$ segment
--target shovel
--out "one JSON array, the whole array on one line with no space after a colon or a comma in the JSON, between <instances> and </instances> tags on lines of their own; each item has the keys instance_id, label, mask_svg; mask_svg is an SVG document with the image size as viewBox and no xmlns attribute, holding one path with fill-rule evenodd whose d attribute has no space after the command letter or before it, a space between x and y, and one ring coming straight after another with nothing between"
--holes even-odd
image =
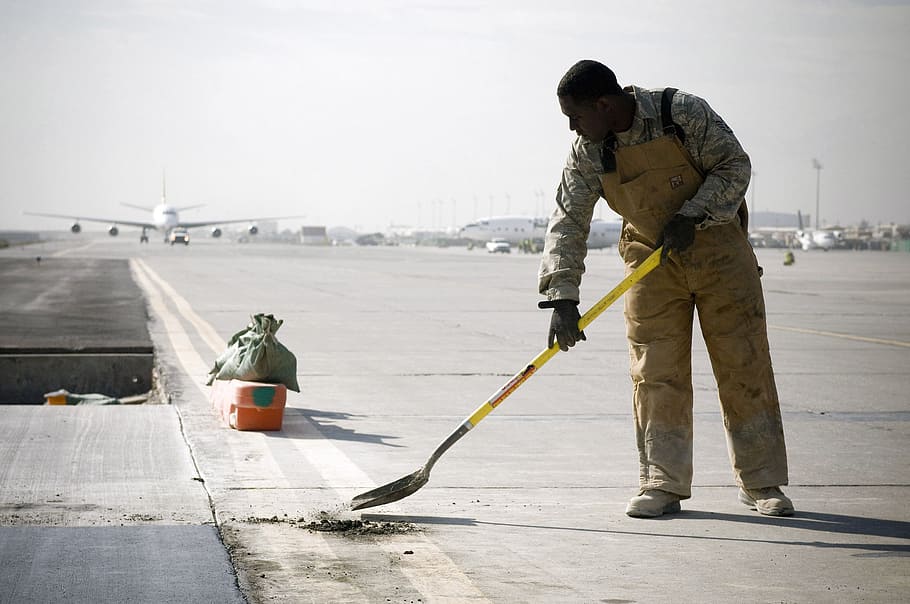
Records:
<instances>
[{"instance_id":1,"label":"shovel","mask_svg":"<svg viewBox=\"0 0 910 604\"><path fill-rule=\"evenodd\" d=\"M559 351L558 342L554 344L540 353L521 371L514 376L479 407L454 431L438 446L424 465L415 472L392 482L356 496L351 503L352 511L385 504L400 500L414 493L428 482L431 469L443 454L482 420ZM658 248L637 268L586 312L579 320L578 327L582 331L633 285L659 265L662 248Z\"/></svg>"}]
</instances>

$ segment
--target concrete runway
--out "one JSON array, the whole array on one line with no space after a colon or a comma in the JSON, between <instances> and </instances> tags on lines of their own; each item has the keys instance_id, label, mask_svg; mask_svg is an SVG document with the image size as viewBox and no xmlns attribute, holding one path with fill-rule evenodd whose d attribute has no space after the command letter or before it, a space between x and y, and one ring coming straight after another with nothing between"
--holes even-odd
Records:
<instances>
[{"instance_id":1,"label":"concrete runway","mask_svg":"<svg viewBox=\"0 0 910 604\"><path fill-rule=\"evenodd\" d=\"M574 602L897 602L910 596L910 255L867 252L796 253L796 265L784 268L779 250L760 250L773 357L788 443L794 518L765 518L737 503L711 371L702 342L696 337L694 360L696 436L694 493L680 514L650 521L627 518L623 508L637 486L637 458L631 424L631 391L621 303L608 310L587 331L588 341L554 359L442 458L426 487L398 503L354 513L344 508L352 496L416 470L445 436L544 347L549 315L536 309L536 257L454 249L326 248L195 240L191 246L139 245L132 237L74 239L0 252L0 256L128 258L149 305L151 335L171 404L101 408L0 406L0 601ZM236 432L220 425L209 406L205 375L228 338L260 311L286 320L277 337L297 355L301 394L290 393L283 431L274 433ZM588 306L620 280L623 268L614 250L590 254L581 304ZM309 522L366 519L375 530L315 532Z\"/></svg>"}]
</instances>

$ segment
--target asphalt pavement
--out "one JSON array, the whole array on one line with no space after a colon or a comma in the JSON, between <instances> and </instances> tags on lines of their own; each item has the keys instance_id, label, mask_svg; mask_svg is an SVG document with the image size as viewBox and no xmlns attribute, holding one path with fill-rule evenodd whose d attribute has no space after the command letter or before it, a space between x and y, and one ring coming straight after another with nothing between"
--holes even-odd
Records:
<instances>
[{"instance_id":1,"label":"asphalt pavement","mask_svg":"<svg viewBox=\"0 0 910 604\"><path fill-rule=\"evenodd\" d=\"M627 518L623 506L637 488L637 459L631 421L631 393L621 303L609 309L587 331L588 341L552 360L440 460L427 486L400 502L355 513L346 508L352 496L415 471L445 436L543 348L548 315L536 309L536 256L434 248L321 248L259 243L242 245L196 238L188 248L137 243L132 239L82 238L0 251L0 259L42 255L42 263L126 259L151 318L148 324L167 404L102 407L0 406L0 602L732 602L898 602L910 599L910 371L910 254L867 252L797 252L795 266L784 267L781 250L761 250L771 346L790 457L790 494L798 511L793 518L765 518L737 502L710 366L700 338L695 342L695 483L681 513L653 520ZM290 393L282 432L238 432L221 425L209 406L205 375L228 338L258 312L271 312L285 321L277 337L297 355L301 393ZM589 255L581 303L588 306L622 278L622 263L613 249Z\"/></svg>"}]
</instances>

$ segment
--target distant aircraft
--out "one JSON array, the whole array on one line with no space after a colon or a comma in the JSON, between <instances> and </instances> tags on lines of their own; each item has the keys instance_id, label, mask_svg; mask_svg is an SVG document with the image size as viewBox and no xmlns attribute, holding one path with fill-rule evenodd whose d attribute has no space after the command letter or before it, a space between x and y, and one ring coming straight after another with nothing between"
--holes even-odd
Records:
<instances>
[{"instance_id":1,"label":"distant aircraft","mask_svg":"<svg viewBox=\"0 0 910 604\"><path fill-rule=\"evenodd\" d=\"M599 249L618 244L622 231L623 223L622 219L612 220L593 219L591 223L591 227L587 241L587 245L588 249Z\"/></svg>"},{"instance_id":2,"label":"distant aircraft","mask_svg":"<svg viewBox=\"0 0 910 604\"><path fill-rule=\"evenodd\" d=\"M804 250L821 249L825 251L835 248L842 238L842 232L836 229L824 230L817 230L804 227L801 212L797 211L798 227L760 227L750 232L749 238L754 247L795 247L799 247Z\"/></svg>"},{"instance_id":3,"label":"distant aircraft","mask_svg":"<svg viewBox=\"0 0 910 604\"><path fill-rule=\"evenodd\" d=\"M466 225L460 229L458 236L483 243L494 239L503 239L513 244L518 244L525 240L544 239L549 219L545 218L522 216L494 216L486 218L481 218L476 221ZM618 243L622 227L622 220L606 220L594 219L591 223L589 236L587 242L589 249L605 248Z\"/></svg>"},{"instance_id":4,"label":"distant aircraft","mask_svg":"<svg viewBox=\"0 0 910 604\"><path fill-rule=\"evenodd\" d=\"M162 177L162 196L159 204L153 207L146 207L123 203L124 206L148 211L152 213L151 221L147 222L105 218L33 212L24 212L24 214L36 216L71 219L75 221L69 229L75 234L80 233L82 228L78 221L109 223L108 234L116 237L119 233L119 226L128 226L142 229L140 237L140 243L148 243L148 230L161 231L164 235L164 242L168 243L172 230L212 226L211 237L218 238L223 234L219 225L239 223L250 223L247 230L250 235L256 235L258 231L257 221L296 218L301 216L265 217L246 218L223 220L189 221L181 221L178 216L178 211L201 207L200 205L186 206L180 208L169 205L166 199L166 183Z\"/></svg>"},{"instance_id":5,"label":"distant aircraft","mask_svg":"<svg viewBox=\"0 0 910 604\"><path fill-rule=\"evenodd\" d=\"M801 214L798 210L799 228L796 232L796 236L803 250L817 249L821 249L825 251L832 249L836 246L840 233L832 230L817 230L804 228Z\"/></svg>"}]
</instances>

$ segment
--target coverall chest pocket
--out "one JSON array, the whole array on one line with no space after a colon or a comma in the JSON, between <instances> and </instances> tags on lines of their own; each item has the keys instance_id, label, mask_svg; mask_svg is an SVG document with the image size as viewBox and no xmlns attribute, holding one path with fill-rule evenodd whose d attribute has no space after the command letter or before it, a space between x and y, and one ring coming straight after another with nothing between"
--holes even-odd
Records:
<instances>
[{"instance_id":1,"label":"coverall chest pocket","mask_svg":"<svg viewBox=\"0 0 910 604\"><path fill-rule=\"evenodd\" d=\"M680 208L684 202L694 196L702 182L699 176L689 165L680 165L667 168L651 168L624 182L620 182L621 176L615 173L604 175L603 184L609 205L640 233L648 243L656 243L666 223Z\"/></svg>"}]
</instances>

